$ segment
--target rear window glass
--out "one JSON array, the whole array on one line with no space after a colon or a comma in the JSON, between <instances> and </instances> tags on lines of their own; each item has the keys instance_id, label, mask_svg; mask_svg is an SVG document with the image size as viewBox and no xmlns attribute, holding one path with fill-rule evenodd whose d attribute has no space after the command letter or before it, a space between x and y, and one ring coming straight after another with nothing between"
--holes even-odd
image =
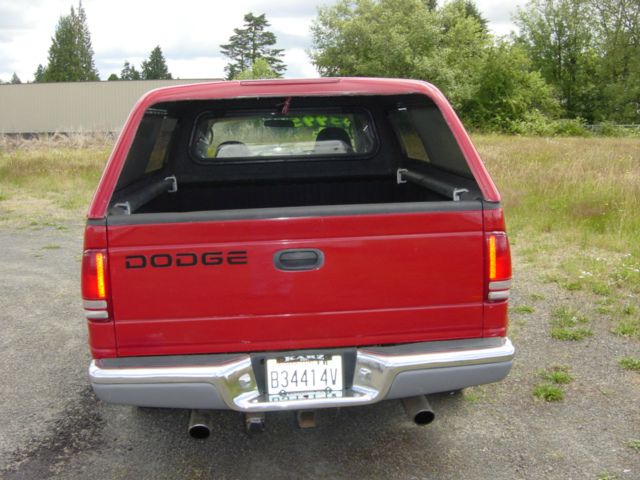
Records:
<instances>
[{"instance_id":1,"label":"rear window glass","mask_svg":"<svg viewBox=\"0 0 640 480\"><path fill-rule=\"evenodd\" d=\"M285 115L277 114L230 116L221 117L205 116L198 120L193 137L191 147L192 154L198 159L207 162L217 162L233 159L246 159L259 161L270 158L287 158L298 159L302 157L329 156L346 157L373 153L375 146L375 137L372 123L368 114L363 112L337 113L306 112Z\"/></svg>"}]
</instances>

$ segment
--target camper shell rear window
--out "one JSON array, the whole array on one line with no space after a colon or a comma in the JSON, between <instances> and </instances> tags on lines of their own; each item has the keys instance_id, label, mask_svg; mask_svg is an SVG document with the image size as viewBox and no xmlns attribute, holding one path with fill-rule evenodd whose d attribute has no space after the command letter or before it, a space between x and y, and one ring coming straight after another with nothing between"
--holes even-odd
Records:
<instances>
[{"instance_id":1,"label":"camper shell rear window","mask_svg":"<svg viewBox=\"0 0 640 480\"><path fill-rule=\"evenodd\" d=\"M377 142L373 123L368 112L361 110L332 112L315 109L282 114L271 111L259 112L241 112L219 116L211 113L201 115L197 120L192 137L190 148L191 155L197 161L203 163L218 163L232 161L262 161L296 159L307 159L333 157L359 157L373 154L377 146Z\"/></svg>"}]
</instances>

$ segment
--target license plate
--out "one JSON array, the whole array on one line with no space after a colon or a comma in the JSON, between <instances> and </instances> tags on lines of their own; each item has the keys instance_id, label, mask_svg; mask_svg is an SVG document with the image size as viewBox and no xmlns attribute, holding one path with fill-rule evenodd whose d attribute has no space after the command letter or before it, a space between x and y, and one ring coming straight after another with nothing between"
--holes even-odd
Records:
<instances>
[{"instance_id":1,"label":"license plate","mask_svg":"<svg viewBox=\"0 0 640 480\"><path fill-rule=\"evenodd\" d=\"M298 355L267 359L266 365L268 394L280 396L298 392L326 391L324 392L341 391L343 387L342 356L338 355Z\"/></svg>"}]
</instances>

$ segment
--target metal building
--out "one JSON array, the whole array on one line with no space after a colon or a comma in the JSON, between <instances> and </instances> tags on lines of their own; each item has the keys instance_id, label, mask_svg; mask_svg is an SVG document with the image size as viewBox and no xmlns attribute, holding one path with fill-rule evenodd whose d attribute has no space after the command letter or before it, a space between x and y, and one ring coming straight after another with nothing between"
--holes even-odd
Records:
<instances>
[{"instance_id":1,"label":"metal building","mask_svg":"<svg viewBox=\"0 0 640 480\"><path fill-rule=\"evenodd\" d=\"M0 85L0 134L59 133L82 132L119 132L135 102L147 91L165 86L221 80L219 79L199 79L194 80L105 81L89 82L10 84Z\"/></svg>"}]
</instances>

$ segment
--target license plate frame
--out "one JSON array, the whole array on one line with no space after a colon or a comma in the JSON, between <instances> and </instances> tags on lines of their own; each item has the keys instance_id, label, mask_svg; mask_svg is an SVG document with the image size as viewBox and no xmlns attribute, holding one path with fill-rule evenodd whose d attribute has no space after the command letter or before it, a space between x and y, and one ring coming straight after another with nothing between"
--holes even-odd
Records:
<instances>
[{"instance_id":1,"label":"license plate frame","mask_svg":"<svg viewBox=\"0 0 640 480\"><path fill-rule=\"evenodd\" d=\"M267 358L265 362L265 373L266 393L270 396L281 397L295 395L302 393L320 392L331 393L342 392L345 384L344 365L343 355L339 353L330 353L328 354L298 354Z\"/></svg>"}]
</instances>

